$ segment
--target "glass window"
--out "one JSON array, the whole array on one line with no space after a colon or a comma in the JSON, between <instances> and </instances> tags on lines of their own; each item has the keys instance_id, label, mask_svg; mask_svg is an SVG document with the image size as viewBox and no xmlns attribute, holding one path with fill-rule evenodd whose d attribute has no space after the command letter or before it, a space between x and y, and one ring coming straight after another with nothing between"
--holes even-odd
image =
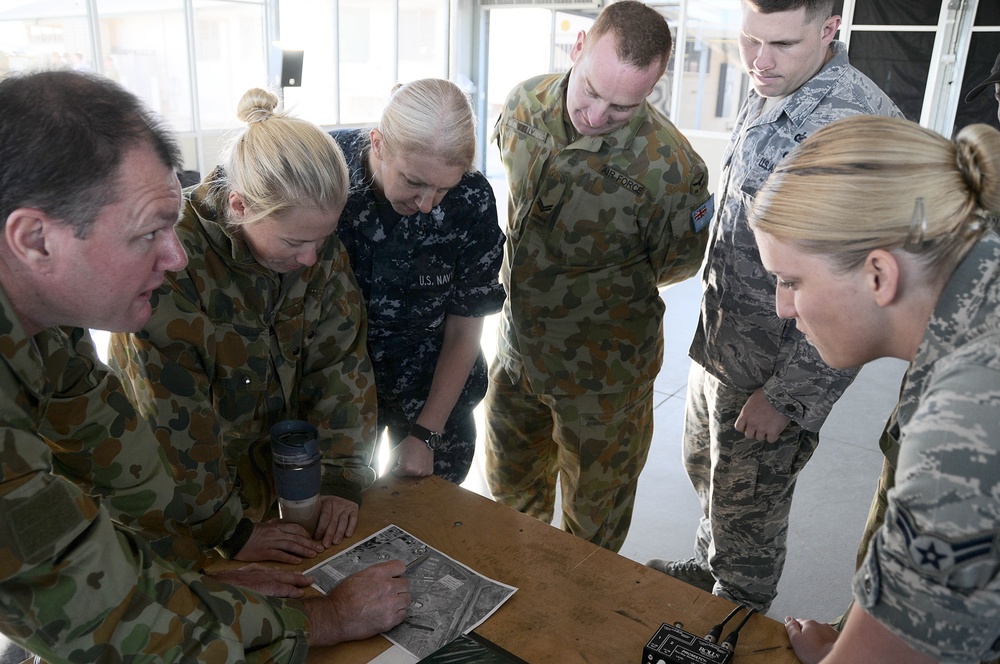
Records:
<instances>
[{"instance_id":1,"label":"glass window","mask_svg":"<svg viewBox=\"0 0 1000 664\"><path fill-rule=\"evenodd\" d=\"M337 21L334 4L326 0L281 0L279 20L282 46L303 51L302 86L286 88L284 92L286 106L294 108L296 114L315 123L325 125L337 125L340 121L339 111L338 74L338 43L334 29Z\"/></svg>"},{"instance_id":2,"label":"glass window","mask_svg":"<svg viewBox=\"0 0 1000 664\"><path fill-rule=\"evenodd\" d=\"M237 104L244 93L252 87L266 87L268 83L267 66L267 53L264 42L264 9L262 4L219 0L197 0L193 3L198 94L201 128L205 130L225 129L235 125Z\"/></svg>"},{"instance_id":3,"label":"glass window","mask_svg":"<svg viewBox=\"0 0 1000 664\"><path fill-rule=\"evenodd\" d=\"M676 40L680 13L678 7L656 7L657 11L667 20L671 33L672 41L674 45L663 76L659 80L647 100L649 104L660 112L666 117L673 119L672 105L674 72L674 62L677 51Z\"/></svg>"},{"instance_id":4,"label":"glass window","mask_svg":"<svg viewBox=\"0 0 1000 664\"><path fill-rule=\"evenodd\" d=\"M392 0L339 0L340 71L341 111L340 124L371 123L377 121L387 98L396 82L393 44L396 38L395 19Z\"/></svg>"},{"instance_id":5,"label":"glass window","mask_svg":"<svg viewBox=\"0 0 1000 664\"><path fill-rule=\"evenodd\" d=\"M975 26L1000 26L1000 2L988 0L980 0L975 21Z\"/></svg>"},{"instance_id":6,"label":"glass window","mask_svg":"<svg viewBox=\"0 0 1000 664\"><path fill-rule=\"evenodd\" d=\"M182 0L158 0L140 5L128 0L97 0L102 55L101 72L117 81L142 98L177 131L192 131L194 127L190 91L185 17Z\"/></svg>"},{"instance_id":7,"label":"glass window","mask_svg":"<svg viewBox=\"0 0 1000 664\"><path fill-rule=\"evenodd\" d=\"M965 102L965 97L971 89L989 76L1000 50L1000 32L984 32L972 34L955 121L954 132L969 124L984 123L1000 128L997 115L998 105L995 86L988 86L970 103Z\"/></svg>"},{"instance_id":8,"label":"glass window","mask_svg":"<svg viewBox=\"0 0 1000 664\"><path fill-rule=\"evenodd\" d=\"M484 123L488 142L486 152L486 172L492 174L504 173L496 145L488 140L506 98L518 83L534 76L556 71L552 61L552 51L563 54L557 57L561 72L568 68L568 52L580 29L587 30L594 21L568 14L555 25L555 35L552 34L552 11L543 9L511 8L489 10L489 62L486 118ZM553 37L557 46L553 50Z\"/></svg>"},{"instance_id":9,"label":"glass window","mask_svg":"<svg viewBox=\"0 0 1000 664\"><path fill-rule=\"evenodd\" d=\"M713 0L688 5L687 37L684 45L678 117L675 122L680 128L726 132L732 131L741 105L748 91L748 80L741 63L738 46L738 41L741 19L740 5L724 0ZM668 21L673 26L676 20L668 15ZM674 53L681 53L679 44Z\"/></svg>"},{"instance_id":10,"label":"glass window","mask_svg":"<svg viewBox=\"0 0 1000 664\"><path fill-rule=\"evenodd\" d=\"M25 3L20 7L0 9L0 76L12 71L20 71L44 69L69 69L94 70L94 64L85 5L81 3L60 2L56 3Z\"/></svg>"},{"instance_id":11,"label":"glass window","mask_svg":"<svg viewBox=\"0 0 1000 664\"><path fill-rule=\"evenodd\" d=\"M408 0L399 4L399 42L398 55L399 82L407 82L427 77L448 78L449 15L447 0Z\"/></svg>"}]
</instances>

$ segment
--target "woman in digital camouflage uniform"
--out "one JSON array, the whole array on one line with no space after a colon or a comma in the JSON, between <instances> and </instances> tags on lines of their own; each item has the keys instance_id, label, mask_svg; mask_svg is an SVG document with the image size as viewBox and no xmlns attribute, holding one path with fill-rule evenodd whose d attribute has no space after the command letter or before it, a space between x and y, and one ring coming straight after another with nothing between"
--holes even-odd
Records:
<instances>
[{"instance_id":1,"label":"woman in digital camouflage uniform","mask_svg":"<svg viewBox=\"0 0 1000 664\"><path fill-rule=\"evenodd\" d=\"M348 175L342 152L330 136L313 124L277 111L278 97L255 88L241 98L237 115L247 126L235 135L225 163L184 194L185 200L177 233L190 259L185 270L170 274L152 299L153 315L143 331L112 337L111 358L138 409L151 420L177 474L187 485L190 501L213 502L232 516L231 534L219 551L240 560L300 561L353 534L363 489L374 480L375 398L372 368L365 346L366 320L363 299L350 270L348 257L334 232L348 193ZM269 428L284 419L304 419L317 427L322 458L322 512L316 533L308 533L301 526L272 520L276 498L272 476Z\"/></svg>"},{"instance_id":2,"label":"woman in digital camouflage uniform","mask_svg":"<svg viewBox=\"0 0 1000 664\"><path fill-rule=\"evenodd\" d=\"M817 621L785 619L792 645L802 662L979 662L1000 657L1000 387L1000 238L990 229L989 218L1000 210L1000 132L983 124L962 129L954 143L907 120L860 116L838 121L812 135L782 161L756 199L751 222L765 268L777 278L776 312L794 322L832 367L853 367L883 356L910 360L896 414L899 448L893 488L889 490L887 512L854 579L854 602L842 634Z\"/></svg>"},{"instance_id":3,"label":"woman in digital camouflage uniform","mask_svg":"<svg viewBox=\"0 0 1000 664\"><path fill-rule=\"evenodd\" d=\"M369 345L377 382L379 430L388 429L394 472L403 475L437 475L459 484L466 478L475 451L476 431L473 411L485 394L487 383L486 363L481 348L483 318L500 310L505 294L498 280L504 237L497 220L495 196L486 178L474 169L477 124L468 98L453 82L424 78L395 88L376 128L332 132L347 157L351 175L351 192L337 232L350 253L351 263L367 302L370 320Z\"/></svg>"}]
</instances>

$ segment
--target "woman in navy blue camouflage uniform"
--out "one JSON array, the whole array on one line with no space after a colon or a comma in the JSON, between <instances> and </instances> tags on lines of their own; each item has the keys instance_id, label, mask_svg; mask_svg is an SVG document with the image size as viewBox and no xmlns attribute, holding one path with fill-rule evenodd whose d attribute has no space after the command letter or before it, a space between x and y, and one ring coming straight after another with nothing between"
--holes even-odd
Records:
<instances>
[{"instance_id":1,"label":"woman in navy blue camouflage uniform","mask_svg":"<svg viewBox=\"0 0 1000 664\"><path fill-rule=\"evenodd\" d=\"M486 363L480 346L484 316L500 311L505 295L498 278L504 240L497 218L495 196L486 178L473 168L476 138L475 116L467 96L455 84L439 79L423 79L395 88L377 128L331 132L348 159L352 191L336 231L350 253L351 263L369 308L369 350L375 367L379 429L388 428L393 473L420 477L435 474L458 484L466 478L474 454L476 433L473 411L485 394L487 383Z\"/></svg>"}]
</instances>

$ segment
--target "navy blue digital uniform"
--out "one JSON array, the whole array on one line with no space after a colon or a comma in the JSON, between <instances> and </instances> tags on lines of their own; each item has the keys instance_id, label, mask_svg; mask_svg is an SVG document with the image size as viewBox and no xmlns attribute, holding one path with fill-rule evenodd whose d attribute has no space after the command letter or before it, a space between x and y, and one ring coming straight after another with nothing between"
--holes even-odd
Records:
<instances>
[{"instance_id":1,"label":"navy blue digital uniform","mask_svg":"<svg viewBox=\"0 0 1000 664\"><path fill-rule=\"evenodd\" d=\"M388 427L393 447L407 436L410 424L418 417L426 401L442 346L446 316L482 317L499 311L506 296L498 278L505 238L498 224L495 196L485 176L478 172L466 173L431 212L400 216L387 202L378 200L365 166L370 145L368 129L331 131L343 150L350 170L352 192L341 216L337 231L350 256L351 264L369 309L369 352L374 365L378 398L378 428ZM459 484L468 474L475 448L476 432L473 410L483 398L487 385L486 361L481 351L444 429L443 440L434 455L434 474Z\"/></svg>"}]
</instances>

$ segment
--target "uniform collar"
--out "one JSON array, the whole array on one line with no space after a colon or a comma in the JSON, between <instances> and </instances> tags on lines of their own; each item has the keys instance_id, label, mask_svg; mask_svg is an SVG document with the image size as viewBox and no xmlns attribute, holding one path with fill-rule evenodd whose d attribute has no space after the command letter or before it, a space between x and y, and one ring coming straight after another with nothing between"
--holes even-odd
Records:
<instances>
[{"instance_id":1,"label":"uniform collar","mask_svg":"<svg viewBox=\"0 0 1000 664\"><path fill-rule=\"evenodd\" d=\"M789 118L793 126L800 127L811 117L822 100L828 97L832 89L849 68L849 61L846 44L839 41L832 41L829 47L833 54L814 76L758 119L759 125L776 121L782 113ZM765 99L751 89L749 107L756 110L763 106Z\"/></svg>"},{"instance_id":2,"label":"uniform collar","mask_svg":"<svg viewBox=\"0 0 1000 664\"><path fill-rule=\"evenodd\" d=\"M37 346L32 338L28 336L9 299L4 288L0 284L0 357L25 387L41 398L52 390L45 376L43 363Z\"/></svg>"},{"instance_id":3,"label":"uniform collar","mask_svg":"<svg viewBox=\"0 0 1000 664\"><path fill-rule=\"evenodd\" d=\"M227 203L225 192L215 183L225 178L225 172L222 166L218 166L212 173L199 184L185 190L184 195L196 217L205 235L211 244L219 253L230 256L235 264L260 267L250 252L237 227L233 227L226 223L222 211Z\"/></svg>"},{"instance_id":4,"label":"uniform collar","mask_svg":"<svg viewBox=\"0 0 1000 664\"><path fill-rule=\"evenodd\" d=\"M636 112L628 123L610 133L597 136L582 136L573 128L566 109L566 96L571 70L553 79L551 84L540 90L537 95L543 109L542 120L547 130L558 145L595 153L607 149L627 149L638 134L647 116L648 109L646 100L642 101Z\"/></svg>"}]
</instances>

